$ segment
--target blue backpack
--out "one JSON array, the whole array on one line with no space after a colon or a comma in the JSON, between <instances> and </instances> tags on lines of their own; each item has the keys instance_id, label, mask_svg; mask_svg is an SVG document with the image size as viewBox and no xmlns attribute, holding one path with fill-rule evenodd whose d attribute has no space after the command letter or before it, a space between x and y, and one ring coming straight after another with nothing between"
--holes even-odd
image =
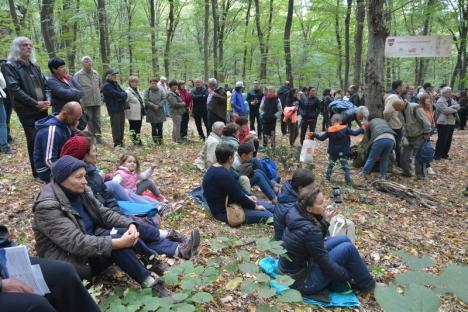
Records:
<instances>
[{"instance_id":1,"label":"blue backpack","mask_svg":"<svg viewBox=\"0 0 468 312\"><path fill-rule=\"evenodd\" d=\"M278 183L280 182L280 178L276 164L273 160L268 157L264 157L260 159L260 163L262 166L264 171L270 180L274 180Z\"/></svg>"},{"instance_id":2,"label":"blue backpack","mask_svg":"<svg viewBox=\"0 0 468 312\"><path fill-rule=\"evenodd\" d=\"M433 159L435 152L434 148L432 146L431 142L427 139L421 146L416 156L416 160L420 163L430 163Z\"/></svg>"}]
</instances>

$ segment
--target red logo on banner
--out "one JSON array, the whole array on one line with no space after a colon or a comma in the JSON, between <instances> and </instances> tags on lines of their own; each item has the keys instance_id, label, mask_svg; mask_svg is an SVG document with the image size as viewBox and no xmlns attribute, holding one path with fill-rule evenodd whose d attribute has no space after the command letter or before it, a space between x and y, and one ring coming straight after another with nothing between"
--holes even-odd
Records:
<instances>
[{"instance_id":1,"label":"red logo on banner","mask_svg":"<svg viewBox=\"0 0 468 312\"><path fill-rule=\"evenodd\" d=\"M389 46L393 46L393 45L395 41L395 39L388 39L388 44Z\"/></svg>"}]
</instances>

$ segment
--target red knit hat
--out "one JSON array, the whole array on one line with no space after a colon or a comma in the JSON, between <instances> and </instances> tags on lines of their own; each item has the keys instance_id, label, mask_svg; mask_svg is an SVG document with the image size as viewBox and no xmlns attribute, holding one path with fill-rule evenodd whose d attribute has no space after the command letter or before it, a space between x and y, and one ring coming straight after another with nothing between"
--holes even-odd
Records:
<instances>
[{"instance_id":1,"label":"red knit hat","mask_svg":"<svg viewBox=\"0 0 468 312\"><path fill-rule=\"evenodd\" d=\"M74 136L67 140L66 142L62 148L61 151L60 156L62 157L65 155L69 155L74 157L80 160L83 160L86 154L89 152L90 148L89 140L87 137L81 136Z\"/></svg>"}]
</instances>

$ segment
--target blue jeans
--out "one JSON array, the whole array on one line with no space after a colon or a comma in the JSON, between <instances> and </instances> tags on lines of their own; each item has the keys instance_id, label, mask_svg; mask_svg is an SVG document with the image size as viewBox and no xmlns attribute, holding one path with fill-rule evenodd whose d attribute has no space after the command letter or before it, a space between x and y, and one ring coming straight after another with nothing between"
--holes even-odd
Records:
<instances>
[{"instance_id":1,"label":"blue jeans","mask_svg":"<svg viewBox=\"0 0 468 312\"><path fill-rule=\"evenodd\" d=\"M253 177L250 180L251 186L258 185L262 191L268 199L273 200L276 196L272 182L271 182L263 171L259 169L255 169Z\"/></svg>"},{"instance_id":2,"label":"blue jeans","mask_svg":"<svg viewBox=\"0 0 468 312\"><path fill-rule=\"evenodd\" d=\"M160 236L159 229L155 227L155 226L145 222L138 222L138 230L140 234L140 238L143 242L149 249L153 251L149 255L145 253L148 257L155 253L162 254L166 255L170 257L174 257L177 248L179 244L170 240L161 238Z\"/></svg>"},{"instance_id":3,"label":"blue jeans","mask_svg":"<svg viewBox=\"0 0 468 312\"><path fill-rule=\"evenodd\" d=\"M150 252L147 248L143 245L140 239L133 248L128 248L118 249L112 250L111 254L111 258L113 262L119 266L125 273L129 275L132 279L141 284L151 273L146 269L142 263L137 257L137 253L144 254L148 256ZM117 234L110 235L110 230L107 230L99 234L99 236L112 236L112 238L118 238L122 236L127 230L126 228L117 228Z\"/></svg>"},{"instance_id":4,"label":"blue jeans","mask_svg":"<svg viewBox=\"0 0 468 312\"><path fill-rule=\"evenodd\" d=\"M0 97L0 147L3 147L8 145L8 138L7 121L7 117L6 113L5 106L2 99Z\"/></svg>"},{"instance_id":5,"label":"blue jeans","mask_svg":"<svg viewBox=\"0 0 468 312\"><path fill-rule=\"evenodd\" d=\"M361 258L356 248L346 236L334 236L325 240L324 244L332 261L345 268L349 273L359 290L368 290L374 286L375 282ZM328 286L333 281L332 277L324 276L318 264L314 264L308 273L307 278L301 290L302 293L307 294L315 293L322 290Z\"/></svg>"},{"instance_id":6,"label":"blue jeans","mask_svg":"<svg viewBox=\"0 0 468 312\"><path fill-rule=\"evenodd\" d=\"M105 184L108 189L112 192L116 200L121 201L129 201L142 204L149 204L154 205L158 210L163 204L161 202L144 195L139 195L135 193L130 190L126 189L118 183L113 181L109 181L105 183Z\"/></svg>"},{"instance_id":7,"label":"blue jeans","mask_svg":"<svg viewBox=\"0 0 468 312\"><path fill-rule=\"evenodd\" d=\"M387 173L390 153L391 153L395 144L393 140L385 138L386 139L380 139L372 143L368 157L364 166L361 172L365 175L369 174L378 158L380 158L379 169L381 177L385 177L386 173Z\"/></svg>"},{"instance_id":8,"label":"blue jeans","mask_svg":"<svg viewBox=\"0 0 468 312\"><path fill-rule=\"evenodd\" d=\"M270 203L259 201L255 204L264 206L266 210L264 211L248 209L244 209L244 211L246 219L245 224L250 224L263 223L267 221L267 219L273 217L274 206ZM218 220L223 222L228 223L227 217L227 213L223 213L213 216Z\"/></svg>"}]
</instances>

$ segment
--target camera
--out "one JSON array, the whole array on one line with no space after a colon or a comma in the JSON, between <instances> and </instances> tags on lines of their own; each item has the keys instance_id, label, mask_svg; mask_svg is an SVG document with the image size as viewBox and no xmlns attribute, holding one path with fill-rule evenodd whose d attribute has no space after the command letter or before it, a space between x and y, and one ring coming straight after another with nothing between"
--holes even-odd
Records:
<instances>
[{"instance_id":1,"label":"camera","mask_svg":"<svg viewBox=\"0 0 468 312\"><path fill-rule=\"evenodd\" d=\"M333 194L333 200L335 204L340 204L342 203L342 199L341 188L339 187L333 187L332 196Z\"/></svg>"}]
</instances>

